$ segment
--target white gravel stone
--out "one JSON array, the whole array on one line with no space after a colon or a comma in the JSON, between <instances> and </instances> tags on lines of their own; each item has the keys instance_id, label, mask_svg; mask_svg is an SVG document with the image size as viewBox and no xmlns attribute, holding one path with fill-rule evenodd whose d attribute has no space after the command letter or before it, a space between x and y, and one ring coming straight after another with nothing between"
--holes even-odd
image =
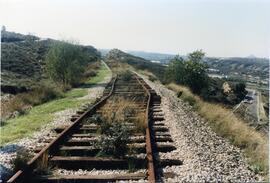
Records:
<instances>
[{"instance_id":1,"label":"white gravel stone","mask_svg":"<svg viewBox=\"0 0 270 183\"><path fill-rule=\"evenodd\" d=\"M57 169L52 171L53 175L57 176L72 175L104 175L122 174L124 174L131 173L127 170L98 170L94 169L90 170L84 170L80 169L76 171L63 169ZM133 172L131 172L135 174L138 173L146 173L146 169L140 169Z\"/></svg>"},{"instance_id":2,"label":"white gravel stone","mask_svg":"<svg viewBox=\"0 0 270 183\"><path fill-rule=\"evenodd\" d=\"M168 153L159 153L159 156L163 158L171 158L178 159L183 161L183 165L179 166L168 166L163 169L163 172L173 172L177 175L173 178L164 179L164 182L230 182L253 182L262 181L262 177L253 173L248 167L247 162L240 149L234 146L226 139L219 136L209 127L208 123L192 110L191 106L183 102L183 101L176 97L175 93L169 90L164 86L158 83L154 83L146 79L146 81L162 98L161 106L165 115L165 123L169 128L172 138L177 149Z\"/></svg>"}]
</instances>

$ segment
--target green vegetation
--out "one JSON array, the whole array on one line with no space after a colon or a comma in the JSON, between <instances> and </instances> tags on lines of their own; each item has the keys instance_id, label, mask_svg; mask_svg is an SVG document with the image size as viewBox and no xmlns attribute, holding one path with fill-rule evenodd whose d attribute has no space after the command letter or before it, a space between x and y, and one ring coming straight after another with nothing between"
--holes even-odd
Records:
<instances>
[{"instance_id":1,"label":"green vegetation","mask_svg":"<svg viewBox=\"0 0 270 183\"><path fill-rule=\"evenodd\" d=\"M1 115L1 120L3 123L1 125L5 124L5 119L11 118L17 111L17 115L25 114L30 107L34 106L39 105L41 104L57 98L61 98L63 95L62 91L57 88L56 86L52 85L44 85L42 84L38 87L34 87L31 91L23 93L18 94L13 97L5 102L2 102Z\"/></svg>"},{"instance_id":2,"label":"green vegetation","mask_svg":"<svg viewBox=\"0 0 270 183\"><path fill-rule=\"evenodd\" d=\"M175 82L179 84L183 84L189 86L195 94L196 93L201 93L203 88L207 88L208 86L208 81L209 79L206 73L207 66L201 62L205 54L201 51L196 51L188 55L188 60L184 61L181 57L177 56L172 60L166 70L165 76L166 78L166 82Z\"/></svg>"},{"instance_id":3,"label":"green vegetation","mask_svg":"<svg viewBox=\"0 0 270 183\"><path fill-rule=\"evenodd\" d=\"M12 160L11 164L14 166L12 167L14 172L18 172L16 171L23 169L27 167L27 163L31 158L31 156L27 149L21 148L16 151L16 157Z\"/></svg>"},{"instance_id":4,"label":"green vegetation","mask_svg":"<svg viewBox=\"0 0 270 183\"><path fill-rule=\"evenodd\" d=\"M109 123L108 120L103 120L100 126L100 131L102 135L100 140L94 145L102 150L99 152L99 156L106 156L123 157L128 151L128 147L127 145L128 139L130 135L130 131L126 125L123 121L115 121L113 118Z\"/></svg>"},{"instance_id":5,"label":"green vegetation","mask_svg":"<svg viewBox=\"0 0 270 183\"><path fill-rule=\"evenodd\" d=\"M131 80L132 79L132 75L130 71L126 71L122 73L121 76L122 79L127 82Z\"/></svg>"},{"instance_id":6,"label":"green vegetation","mask_svg":"<svg viewBox=\"0 0 270 183\"><path fill-rule=\"evenodd\" d=\"M58 42L53 45L50 49L46 57L46 70L51 79L57 83L61 84L64 88L68 86L73 86L79 83L87 65L90 61L90 60L86 52L83 52L83 50L80 46L65 42Z\"/></svg>"},{"instance_id":7,"label":"green vegetation","mask_svg":"<svg viewBox=\"0 0 270 183\"><path fill-rule=\"evenodd\" d=\"M94 77L89 79L84 83L87 84L91 84L89 85L94 84L101 82L103 80L104 80L105 77L109 75L107 74L111 74L107 67L102 63L99 69L98 74Z\"/></svg>"},{"instance_id":8,"label":"green vegetation","mask_svg":"<svg viewBox=\"0 0 270 183\"><path fill-rule=\"evenodd\" d=\"M38 105L29 110L26 114L12 119L7 120L5 125L1 129L1 140L0 145L6 144L6 143L29 136L34 132L40 129L43 125L48 123L53 120L55 112L61 111L66 109L75 108L79 106L86 101L81 99L79 99L87 94L87 88L75 88L63 94L63 98L58 99L50 101L40 105ZM102 67L99 73L93 78L88 81L89 83L94 84L97 82L101 81L109 74L109 70L104 70L105 66Z\"/></svg>"},{"instance_id":9,"label":"green vegetation","mask_svg":"<svg viewBox=\"0 0 270 183\"><path fill-rule=\"evenodd\" d=\"M245 89L245 84L243 83L231 82L216 78L212 78L208 77L207 72L207 67L203 61L204 53L201 51L196 51L189 54L187 60L185 60L181 57L177 56L172 60L166 70L164 78L164 83L174 82L178 84L184 85L190 88L193 93L197 94L205 100L212 102L217 102L229 105L234 105L240 102L245 96L247 92Z\"/></svg>"},{"instance_id":10,"label":"green vegetation","mask_svg":"<svg viewBox=\"0 0 270 183\"><path fill-rule=\"evenodd\" d=\"M180 85L174 84L169 84L168 88L176 92L180 98L184 101L189 103L201 116L207 120L214 131L218 134L226 138L230 139L233 144L241 148L244 152L247 157L251 167L256 169L256 171L263 172L264 176L268 174L268 142L267 137L258 132L254 129L245 124L245 122L241 120L234 116L230 110L220 105L206 102L196 95L195 95L186 87ZM214 111L208 109L215 109L215 113Z\"/></svg>"},{"instance_id":11,"label":"green vegetation","mask_svg":"<svg viewBox=\"0 0 270 183\"><path fill-rule=\"evenodd\" d=\"M48 76L44 73L46 61L46 56L51 47L60 42L55 40L49 39L45 40L41 40L37 37L28 35L24 35L6 31L2 30L1 45L1 91L4 93L9 93L16 94L22 92L28 91L35 87L43 80L47 80ZM94 47L90 46L79 46L83 51L83 52L87 53L91 62L95 61L100 58L100 54Z\"/></svg>"},{"instance_id":12,"label":"green vegetation","mask_svg":"<svg viewBox=\"0 0 270 183\"><path fill-rule=\"evenodd\" d=\"M1 40L2 44L4 42L16 42L21 41L34 40L38 40L39 38L35 36L28 34L30 35L25 35L17 33L11 32L6 31L6 29L4 25L1 30Z\"/></svg>"}]
</instances>

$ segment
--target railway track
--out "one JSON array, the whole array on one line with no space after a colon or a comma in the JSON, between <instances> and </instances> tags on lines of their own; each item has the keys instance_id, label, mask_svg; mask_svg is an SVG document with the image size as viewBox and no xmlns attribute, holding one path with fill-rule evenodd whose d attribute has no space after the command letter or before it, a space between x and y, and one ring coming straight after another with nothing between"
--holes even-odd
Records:
<instances>
[{"instance_id":1,"label":"railway track","mask_svg":"<svg viewBox=\"0 0 270 183\"><path fill-rule=\"evenodd\" d=\"M78 115L72 118L73 124L67 127L55 129L58 134L56 138L50 142L45 148L37 150L39 151L27 164L26 168L17 172L7 181L8 183L27 182L104 182L130 181L143 180L150 182L160 182L164 176L173 176L171 173L162 173L162 167L174 165L180 165L182 161L171 159L161 159L158 154L169 152L175 149L168 129L164 123L164 119L160 105L161 98L144 80L134 73L130 73L128 76L120 75L113 78L104 90L103 96L90 108L86 108L82 111L78 111ZM109 133L104 132L106 121L113 121L120 116L124 116L117 121L108 125L115 124L120 125L113 129L119 130L116 134L120 135L123 131L121 131L123 124L129 136L113 142L113 151L105 151L111 144L103 146L105 142L111 142L114 136L110 136L113 126L109 126ZM79 175L75 174L69 175L57 175L49 172L56 172L57 169L76 171L80 169L88 171L94 170L122 170L122 173L106 175L93 175L89 174ZM120 151L123 146L119 146L124 142L124 150ZM138 173L136 170L145 170Z\"/></svg>"}]
</instances>

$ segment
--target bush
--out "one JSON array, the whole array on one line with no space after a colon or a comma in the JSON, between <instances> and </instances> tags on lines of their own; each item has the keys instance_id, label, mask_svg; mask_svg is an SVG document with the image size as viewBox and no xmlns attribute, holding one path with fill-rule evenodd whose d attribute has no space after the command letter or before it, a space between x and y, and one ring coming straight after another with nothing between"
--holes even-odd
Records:
<instances>
[{"instance_id":1,"label":"bush","mask_svg":"<svg viewBox=\"0 0 270 183\"><path fill-rule=\"evenodd\" d=\"M132 79L132 75L130 71L125 71L125 72L121 74L121 78L125 81L130 81Z\"/></svg>"},{"instance_id":2,"label":"bush","mask_svg":"<svg viewBox=\"0 0 270 183\"><path fill-rule=\"evenodd\" d=\"M45 85L36 86L36 87L30 91L16 95L8 101L3 105L2 106L1 114L2 118L7 118L14 117L14 115L10 115L17 111L19 115L24 114L27 110L31 108L31 106L39 105L46 102L56 98L59 98L63 96L62 92L54 86L49 86Z\"/></svg>"},{"instance_id":3,"label":"bush","mask_svg":"<svg viewBox=\"0 0 270 183\"><path fill-rule=\"evenodd\" d=\"M18 172L16 171L23 169L27 167L27 162L31 159L31 155L30 154L26 149L22 148L21 148L19 149L18 149L16 153L16 157L11 161L12 167L14 172Z\"/></svg>"},{"instance_id":4,"label":"bush","mask_svg":"<svg viewBox=\"0 0 270 183\"><path fill-rule=\"evenodd\" d=\"M51 79L56 82L61 84L65 87L70 85L73 86L78 84L89 60L89 56L87 54L80 46L64 42L59 42L57 43L51 47L46 57L46 70Z\"/></svg>"},{"instance_id":5,"label":"bush","mask_svg":"<svg viewBox=\"0 0 270 183\"><path fill-rule=\"evenodd\" d=\"M33 105L33 106L41 104L56 98L61 97L63 95L61 91L55 87L50 87L42 85L35 88L31 91L27 93L19 94L18 97L22 99L22 101L26 104Z\"/></svg>"},{"instance_id":6,"label":"bush","mask_svg":"<svg viewBox=\"0 0 270 183\"><path fill-rule=\"evenodd\" d=\"M178 84L183 84L189 87L195 93L199 94L204 89L202 88L207 88L208 84L208 79L209 79L206 73L207 68L205 64L201 62L203 58L204 54L202 51L197 51L193 52L188 55L188 60L184 60L184 59L178 56L177 56L171 61L169 65L166 69L165 75L165 79L163 79L167 82L174 82Z\"/></svg>"},{"instance_id":7,"label":"bush","mask_svg":"<svg viewBox=\"0 0 270 183\"><path fill-rule=\"evenodd\" d=\"M148 79L153 82L157 80L157 78L155 76L151 75L150 74Z\"/></svg>"},{"instance_id":8,"label":"bush","mask_svg":"<svg viewBox=\"0 0 270 183\"><path fill-rule=\"evenodd\" d=\"M94 145L102 149L101 150L99 154L100 155L110 155L116 157L123 157L128 151L127 143L130 135L130 133L128 128L125 124L125 123L114 122L110 124L107 122L102 123L105 124L106 128L104 129L103 134L100 140Z\"/></svg>"},{"instance_id":9,"label":"bush","mask_svg":"<svg viewBox=\"0 0 270 183\"><path fill-rule=\"evenodd\" d=\"M86 78L93 77L95 77L97 75L97 71L91 70L89 70L85 72L83 76Z\"/></svg>"}]
</instances>

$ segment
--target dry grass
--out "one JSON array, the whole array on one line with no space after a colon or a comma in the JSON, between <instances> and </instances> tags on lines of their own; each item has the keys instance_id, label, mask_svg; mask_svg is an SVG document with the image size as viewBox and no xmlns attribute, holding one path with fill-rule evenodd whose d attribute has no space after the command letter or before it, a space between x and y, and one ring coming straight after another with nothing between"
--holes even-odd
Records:
<instances>
[{"instance_id":1,"label":"dry grass","mask_svg":"<svg viewBox=\"0 0 270 183\"><path fill-rule=\"evenodd\" d=\"M114 74L116 74L121 75L122 73L127 71L128 70L134 70L133 67L128 64L119 62L117 61L111 61L107 62L111 69Z\"/></svg>"},{"instance_id":2,"label":"dry grass","mask_svg":"<svg viewBox=\"0 0 270 183\"><path fill-rule=\"evenodd\" d=\"M58 89L54 87L49 87L44 85L43 87L43 85L32 89L34 90L25 93L21 93L16 95L9 100L1 104L1 117L4 118L9 117L7 116L14 112L18 110L19 114L24 114L31 106L35 106L44 103L48 101L62 96L62 92Z\"/></svg>"},{"instance_id":3,"label":"dry grass","mask_svg":"<svg viewBox=\"0 0 270 183\"><path fill-rule=\"evenodd\" d=\"M146 120L145 122L146 117L144 112L141 112L137 114L137 118L135 119L134 123L136 127L135 131L139 133L146 133L146 129L147 125Z\"/></svg>"},{"instance_id":4,"label":"dry grass","mask_svg":"<svg viewBox=\"0 0 270 183\"><path fill-rule=\"evenodd\" d=\"M101 116L102 114L103 119L107 121L108 122L133 122L135 125L135 131L138 132L142 132L144 133L146 128L145 119L145 114L146 113L137 111L137 105L135 102L136 99L129 99L129 100L122 97L115 97L111 103L105 105L106 109L102 109ZM133 116L132 120L128 117Z\"/></svg>"},{"instance_id":5,"label":"dry grass","mask_svg":"<svg viewBox=\"0 0 270 183\"><path fill-rule=\"evenodd\" d=\"M126 122L128 113L134 113L137 111L133 111L136 109L136 105L134 100L129 100L125 99L122 97L113 97L111 102L103 106L107 108L104 110L102 110L102 116L105 120L110 121L113 119L116 121L122 122ZM115 106L116 104L117 106L117 107Z\"/></svg>"},{"instance_id":6,"label":"dry grass","mask_svg":"<svg viewBox=\"0 0 270 183\"><path fill-rule=\"evenodd\" d=\"M193 94L188 88L178 85L174 84L169 84L167 87L172 90L179 94L181 99L191 104L194 108L201 116L207 120L214 131L221 136L230 139L233 144L241 148L244 152L250 164L252 169L256 169L256 171L262 171L264 176L268 176L268 138L264 135L258 132L254 129L250 127L243 121L239 119L228 109L223 106L216 104L209 103L204 101L197 96Z\"/></svg>"}]
</instances>

